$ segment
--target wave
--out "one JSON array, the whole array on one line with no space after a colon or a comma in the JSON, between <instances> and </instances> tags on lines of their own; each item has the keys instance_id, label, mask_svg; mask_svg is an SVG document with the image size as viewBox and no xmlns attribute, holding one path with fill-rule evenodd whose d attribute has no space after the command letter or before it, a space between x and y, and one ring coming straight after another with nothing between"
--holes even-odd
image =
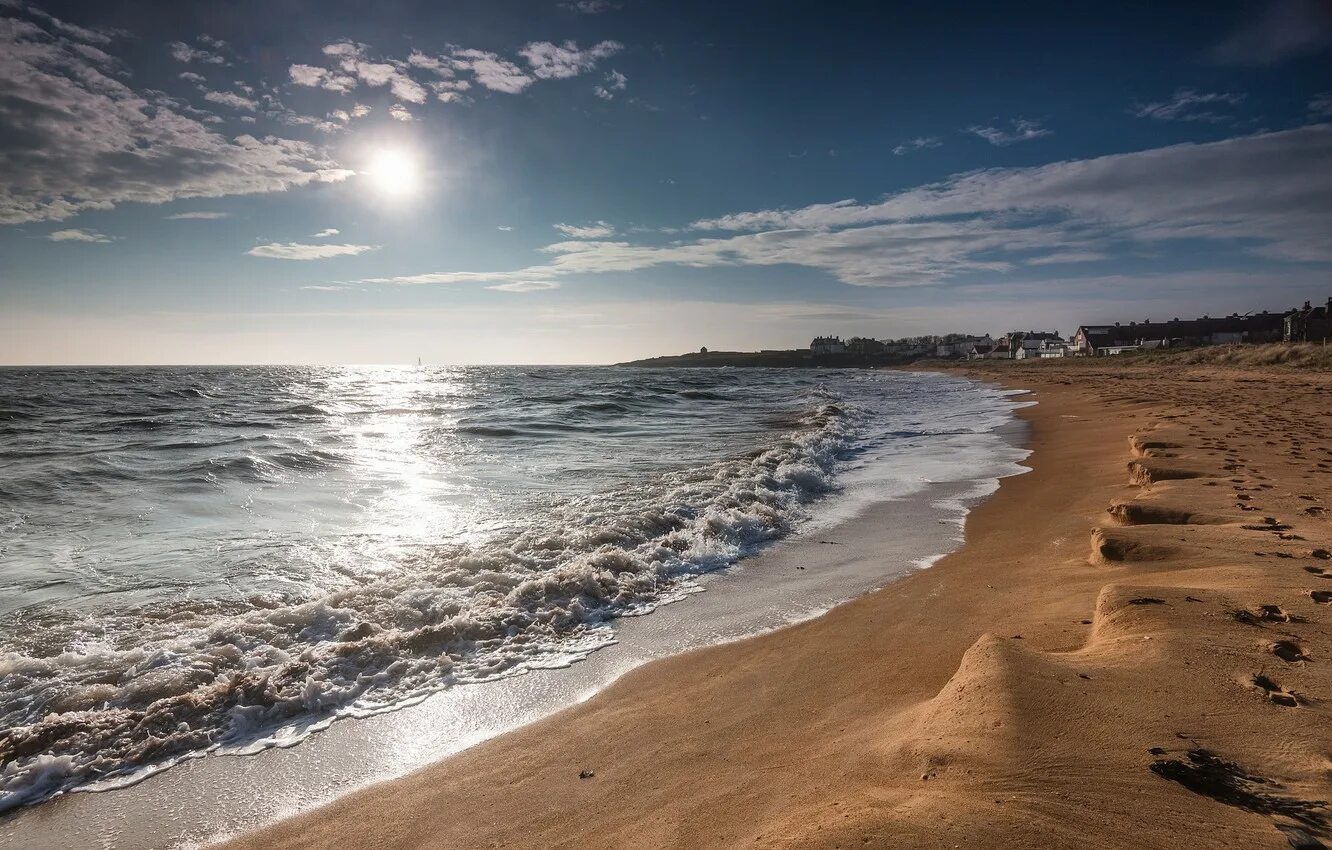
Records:
<instances>
[{"instance_id":1,"label":"wave","mask_svg":"<svg viewBox=\"0 0 1332 850\"><path fill-rule=\"evenodd\" d=\"M8 693L0 715L0 810L26 804L93 779L104 781L212 748L244 748L280 729L305 729L325 719L383 711L444 687L520 673L534 667L575 660L613 641L611 623L618 617L646 612L697 590L694 580L784 535L804 516L803 505L834 486L834 467L857 433L858 419L817 392L795 428L755 453L672 472L622 490L578 496L556 507L550 523L481 545L431 547L413 552L399 570L306 600L254 599L230 611L213 606L150 617L145 610L124 610L99 640L47 655L33 649L0 655L0 683ZM277 459L303 464L317 456L304 453L262 459L247 455L200 465L212 473L257 478L267 475ZM507 429L469 424L470 434Z\"/></svg>"}]
</instances>

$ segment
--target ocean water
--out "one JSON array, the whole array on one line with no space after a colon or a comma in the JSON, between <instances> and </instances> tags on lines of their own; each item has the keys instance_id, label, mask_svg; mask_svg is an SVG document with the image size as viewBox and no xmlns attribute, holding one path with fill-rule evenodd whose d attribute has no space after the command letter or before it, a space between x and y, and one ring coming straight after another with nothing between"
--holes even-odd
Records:
<instances>
[{"instance_id":1,"label":"ocean water","mask_svg":"<svg viewBox=\"0 0 1332 850\"><path fill-rule=\"evenodd\" d=\"M1000 429L1011 420L1012 399L991 387L942 376L854 370L658 370L538 367L9 368L0 371L0 812L72 789L104 789L207 752L242 753L294 743L335 720L392 710L444 689L536 669L566 666L615 641L615 620L643 614L698 591L697 579L789 535L844 518L869 501L899 498L943 479L990 485L1015 458Z\"/></svg>"}]
</instances>

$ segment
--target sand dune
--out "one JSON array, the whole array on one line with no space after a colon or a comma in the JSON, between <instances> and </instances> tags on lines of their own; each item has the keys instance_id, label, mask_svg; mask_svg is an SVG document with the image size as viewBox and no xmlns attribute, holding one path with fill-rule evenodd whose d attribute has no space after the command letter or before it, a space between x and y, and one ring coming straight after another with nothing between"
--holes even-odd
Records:
<instances>
[{"instance_id":1,"label":"sand dune","mask_svg":"<svg viewBox=\"0 0 1332 850\"><path fill-rule=\"evenodd\" d=\"M980 374L1034 392L1038 405L1023 412L1032 427L1033 473L1003 481L1000 492L969 517L966 548L931 568L791 629L650 664L583 704L403 779L372 788L233 843L233 847L1143 847L1318 847L1332 831L1332 571L1332 530L1324 507L1332 500L1332 382L1323 374L1202 368L1078 364L997 364ZM873 555L873 540L843 541Z\"/></svg>"}]
</instances>

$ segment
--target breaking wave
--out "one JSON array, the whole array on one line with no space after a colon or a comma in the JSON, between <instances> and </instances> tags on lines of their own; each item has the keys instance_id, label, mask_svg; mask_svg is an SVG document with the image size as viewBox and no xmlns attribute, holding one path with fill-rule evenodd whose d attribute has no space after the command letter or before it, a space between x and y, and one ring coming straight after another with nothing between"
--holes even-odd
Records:
<instances>
[{"instance_id":1,"label":"breaking wave","mask_svg":"<svg viewBox=\"0 0 1332 850\"><path fill-rule=\"evenodd\" d=\"M838 472L868 447L890 440L929 438L915 377L890 392L873 374L745 373L696 374L529 368L350 373L335 369L150 372L77 370L0 374L0 410L24 412L0 421L0 438L29 456L0 498L0 557L20 568L0 576L17 601L0 614L0 812L75 787L110 787L206 751L245 752L298 739L336 719L390 710L451 686L569 664L614 641L613 620L643 614L698 590L696 580L787 534L809 516L814 501L838 487ZM97 455L52 438L52 421L78 419L103 442ZM158 439L145 439L145 417L132 415L136 393L146 409L170 397L179 407L154 417ZM13 399L31 397L34 383L45 388L46 409L30 410ZM72 549L62 540L79 534L98 545ZM273 427L260 438L247 428L270 416ZM99 411L97 395L116 398L115 414Z\"/></svg>"}]
</instances>

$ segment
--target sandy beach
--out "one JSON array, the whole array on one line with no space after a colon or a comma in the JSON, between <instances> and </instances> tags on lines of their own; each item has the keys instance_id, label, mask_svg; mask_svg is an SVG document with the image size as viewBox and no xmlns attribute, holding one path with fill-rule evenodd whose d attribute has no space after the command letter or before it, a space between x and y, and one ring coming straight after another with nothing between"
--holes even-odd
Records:
<instances>
[{"instance_id":1,"label":"sandy beach","mask_svg":"<svg viewBox=\"0 0 1332 850\"><path fill-rule=\"evenodd\" d=\"M1168 847L1267 847L1308 846L1327 833L1332 755L1327 657L1332 651L1332 566L1327 506L1332 499L1332 385L1322 373L1216 367L1102 365L1086 361L967 369L976 376L1031 390L1038 404L1020 413L1031 424L1032 474L1004 479L999 492L968 517L965 547L932 567L802 624L737 643L687 653L640 667L585 703L412 774L234 841L231 848L655 846Z\"/></svg>"}]
</instances>

